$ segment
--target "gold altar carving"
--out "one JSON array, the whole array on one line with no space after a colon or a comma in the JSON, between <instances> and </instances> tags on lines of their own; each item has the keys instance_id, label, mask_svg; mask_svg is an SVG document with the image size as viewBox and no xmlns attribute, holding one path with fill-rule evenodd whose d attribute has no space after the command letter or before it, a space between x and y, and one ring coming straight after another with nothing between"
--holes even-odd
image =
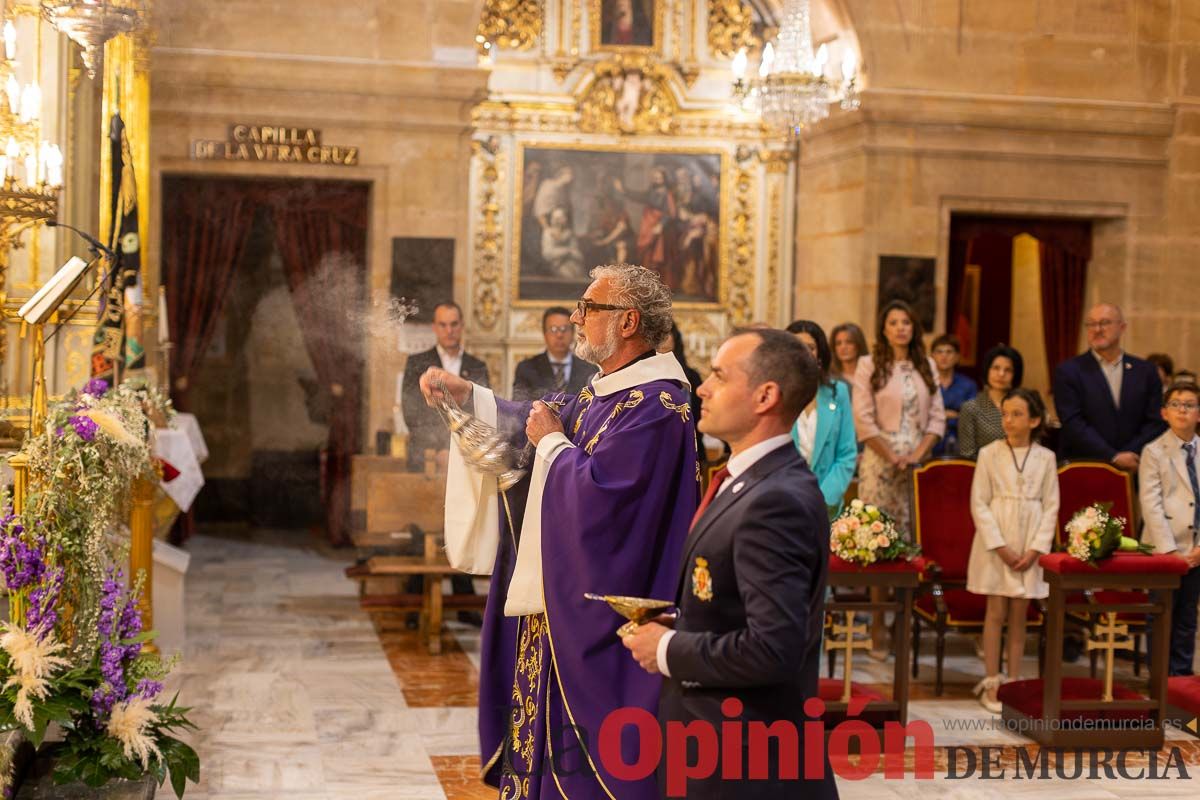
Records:
<instances>
[{"instance_id":1,"label":"gold altar carving","mask_svg":"<svg viewBox=\"0 0 1200 800\"><path fill-rule=\"evenodd\" d=\"M594 79L584 88L578 103L580 129L587 132L614 134L669 134L674 130L678 104L669 86L670 70L645 55L628 54L596 65Z\"/></svg>"},{"instance_id":2,"label":"gold altar carving","mask_svg":"<svg viewBox=\"0 0 1200 800\"><path fill-rule=\"evenodd\" d=\"M486 45L522 51L531 50L542 36L544 19L541 0L485 0L476 36L479 51L482 55L489 49Z\"/></svg>"},{"instance_id":3,"label":"gold altar carving","mask_svg":"<svg viewBox=\"0 0 1200 800\"><path fill-rule=\"evenodd\" d=\"M776 181L770 188L767 215L767 254L766 258L767 276L767 300L766 311L769 322L777 322L776 317L779 312L779 272L781 253L781 219L783 212L782 188Z\"/></svg>"},{"instance_id":4,"label":"gold altar carving","mask_svg":"<svg viewBox=\"0 0 1200 800\"><path fill-rule=\"evenodd\" d=\"M732 207L728 228L730 239L728 244L730 256L729 280L724 285L728 287L725 304L732 323L737 326L752 322L755 255L754 242L754 213L756 180L749 159L739 159L734 173Z\"/></svg>"},{"instance_id":5,"label":"gold altar carving","mask_svg":"<svg viewBox=\"0 0 1200 800\"><path fill-rule=\"evenodd\" d=\"M742 0L709 0L708 38L710 51L714 56L731 59L743 48L751 49L761 44L753 31L753 12Z\"/></svg>"},{"instance_id":6,"label":"gold altar carving","mask_svg":"<svg viewBox=\"0 0 1200 800\"><path fill-rule=\"evenodd\" d=\"M479 171L480 200L475 241L473 315L479 329L490 331L495 328L501 311L500 284L503 267L501 260L503 248L503 232L500 221L500 206L497 193L501 175L501 161L494 143L475 141L473 147Z\"/></svg>"}]
</instances>

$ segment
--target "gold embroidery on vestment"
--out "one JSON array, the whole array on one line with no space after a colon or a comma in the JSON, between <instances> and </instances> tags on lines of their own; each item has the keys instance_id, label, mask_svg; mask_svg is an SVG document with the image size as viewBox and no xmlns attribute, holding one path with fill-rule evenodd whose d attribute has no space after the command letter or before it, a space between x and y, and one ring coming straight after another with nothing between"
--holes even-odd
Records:
<instances>
[{"instance_id":1,"label":"gold embroidery on vestment","mask_svg":"<svg viewBox=\"0 0 1200 800\"><path fill-rule=\"evenodd\" d=\"M641 390L633 389L630 392L626 400L619 403L616 406L592 439L586 444L585 449L589 455L593 454L594 448L599 442L600 437L623 410L627 409L631 409L639 405L644 398L644 394Z\"/></svg>"}]
</instances>

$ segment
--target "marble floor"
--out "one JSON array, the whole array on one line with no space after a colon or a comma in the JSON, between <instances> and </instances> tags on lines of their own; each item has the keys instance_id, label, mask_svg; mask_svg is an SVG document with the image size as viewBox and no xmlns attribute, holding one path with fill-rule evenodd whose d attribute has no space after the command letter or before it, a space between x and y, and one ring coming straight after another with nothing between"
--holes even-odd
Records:
<instances>
[{"instance_id":1,"label":"marble floor","mask_svg":"<svg viewBox=\"0 0 1200 800\"><path fill-rule=\"evenodd\" d=\"M258 532L227 535L209 532L188 542L192 560L187 577L187 644L173 682L201 730L191 738L202 759L202 781L185 795L198 800L329 800L492 799L496 793L478 783L475 700L478 682L478 630L448 622L442 656L427 656L400 615L360 611L355 586L341 574L353 553L329 549L305 532ZM1178 747L1190 777L1185 780L1013 780L1011 770L1004 780L946 780L945 751L938 748L934 780L887 779L880 770L858 781L838 780L842 798L997 798L1052 793L1056 799L1194 797L1200 790L1200 741L1184 732L1169 730L1167 747ZM1000 746L1002 763L1012 763L1018 749L1030 749L1028 740L1004 729L986 727L992 717L971 697L970 688L980 676L979 662L968 640L949 639L944 696L933 697L932 640L923 646L920 678L912 687L910 717L931 723L937 745ZM891 666L859 656L855 662L855 681L890 689ZM1067 674L1086 674L1086 658L1065 666ZM1027 675L1037 674L1032 645L1023 667ZM1134 681L1129 665L1120 663L1118 676Z\"/></svg>"}]
</instances>

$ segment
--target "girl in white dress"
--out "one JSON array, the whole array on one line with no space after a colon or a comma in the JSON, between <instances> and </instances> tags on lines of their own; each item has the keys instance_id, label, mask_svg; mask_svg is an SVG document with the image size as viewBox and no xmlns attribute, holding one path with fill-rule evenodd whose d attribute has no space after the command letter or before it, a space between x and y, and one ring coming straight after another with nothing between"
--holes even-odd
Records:
<instances>
[{"instance_id":1,"label":"girl in white dress","mask_svg":"<svg viewBox=\"0 0 1200 800\"><path fill-rule=\"evenodd\" d=\"M971 506L975 530L968 566L967 591L987 596L983 643L986 677L973 688L985 708L994 713L1002 711L996 692L1004 681L1018 679L1026 641L1026 616L1030 599L1045 598L1049 592L1037 559L1050 551L1057 522L1059 495L1055 455L1034 441L1041 430L1045 414L1045 406L1036 390L1021 388L1011 390L1002 402L1001 412L1005 438L989 444L979 451L972 485ZM1007 619L1008 633L1008 677L1000 673L1001 632Z\"/></svg>"}]
</instances>

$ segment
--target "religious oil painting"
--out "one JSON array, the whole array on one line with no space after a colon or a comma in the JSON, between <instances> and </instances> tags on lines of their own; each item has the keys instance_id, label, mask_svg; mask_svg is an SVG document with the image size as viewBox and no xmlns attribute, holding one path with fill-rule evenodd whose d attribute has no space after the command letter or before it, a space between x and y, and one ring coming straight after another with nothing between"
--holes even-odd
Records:
<instances>
[{"instance_id":1,"label":"religious oil painting","mask_svg":"<svg viewBox=\"0 0 1200 800\"><path fill-rule=\"evenodd\" d=\"M712 152L604 150L530 146L523 149L517 190L514 279L517 299L529 302L576 300L588 285L590 268L605 263L633 262L657 270L671 289L677 303L717 303L720 297L723 203L721 154Z\"/></svg>"},{"instance_id":2,"label":"religious oil painting","mask_svg":"<svg viewBox=\"0 0 1200 800\"><path fill-rule=\"evenodd\" d=\"M590 21L593 29L592 41L593 49L605 49L656 48L661 41L661 28L662 22L660 5L666 0L592 0L592 13Z\"/></svg>"},{"instance_id":3,"label":"religious oil painting","mask_svg":"<svg viewBox=\"0 0 1200 800\"><path fill-rule=\"evenodd\" d=\"M907 303L913 308L925 331L930 332L934 330L936 318L936 304L935 281L936 262L934 258L904 256L880 255L879 264L877 307L881 308L890 301L901 300Z\"/></svg>"}]
</instances>

